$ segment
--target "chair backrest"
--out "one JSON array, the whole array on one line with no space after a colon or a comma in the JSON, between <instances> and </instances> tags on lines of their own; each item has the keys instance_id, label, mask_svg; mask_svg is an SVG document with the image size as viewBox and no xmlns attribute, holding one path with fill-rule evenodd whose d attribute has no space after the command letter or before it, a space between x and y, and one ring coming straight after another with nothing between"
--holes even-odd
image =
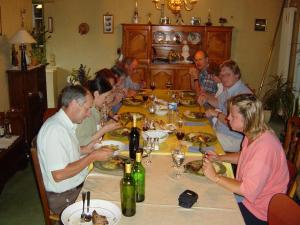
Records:
<instances>
[{"instance_id":1,"label":"chair backrest","mask_svg":"<svg viewBox=\"0 0 300 225\"><path fill-rule=\"evenodd\" d=\"M269 204L268 211L268 221L269 225L300 225L300 206L290 198L286 195L281 193L278 193L273 196Z\"/></svg>"},{"instance_id":2,"label":"chair backrest","mask_svg":"<svg viewBox=\"0 0 300 225\"><path fill-rule=\"evenodd\" d=\"M296 166L298 170L300 167L300 152L299 154L300 146L300 117L292 117L290 118L289 118L286 131L285 139L283 147L286 154L288 160L290 160L293 164L297 165Z\"/></svg>"},{"instance_id":3,"label":"chair backrest","mask_svg":"<svg viewBox=\"0 0 300 225\"><path fill-rule=\"evenodd\" d=\"M47 108L43 115L43 122L44 122L50 117L55 114L58 110L57 108Z\"/></svg>"},{"instance_id":4,"label":"chair backrest","mask_svg":"<svg viewBox=\"0 0 300 225\"><path fill-rule=\"evenodd\" d=\"M34 138L32 142L31 153L32 162L35 175L36 182L38 187L39 194L42 205L44 216L45 223L46 225L50 225L53 223L50 221L59 221L59 215L53 214L50 210L48 201L44 184L42 176L41 170L37 153L36 140L36 138Z\"/></svg>"}]
</instances>

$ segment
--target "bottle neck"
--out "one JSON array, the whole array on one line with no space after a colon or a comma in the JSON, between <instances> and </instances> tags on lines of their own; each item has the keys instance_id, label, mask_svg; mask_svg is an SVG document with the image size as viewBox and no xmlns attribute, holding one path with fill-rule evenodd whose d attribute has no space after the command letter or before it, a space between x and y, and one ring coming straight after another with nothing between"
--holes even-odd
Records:
<instances>
[{"instance_id":1,"label":"bottle neck","mask_svg":"<svg viewBox=\"0 0 300 225\"><path fill-rule=\"evenodd\" d=\"M137 152L136 155L136 161L137 163L141 163L141 152Z\"/></svg>"}]
</instances>

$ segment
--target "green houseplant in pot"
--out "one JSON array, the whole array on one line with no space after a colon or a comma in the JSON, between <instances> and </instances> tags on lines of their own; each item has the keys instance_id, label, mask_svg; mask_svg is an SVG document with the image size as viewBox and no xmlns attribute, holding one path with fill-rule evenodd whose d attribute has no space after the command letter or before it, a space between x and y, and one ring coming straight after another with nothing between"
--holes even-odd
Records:
<instances>
[{"instance_id":1,"label":"green houseplant in pot","mask_svg":"<svg viewBox=\"0 0 300 225\"><path fill-rule=\"evenodd\" d=\"M265 93L262 100L263 101L263 105L265 110L271 110L272 115L279 115L285 122L289 119L288 118L292 116L294 108L295 95L294 95L292 83L286 80L282 75L278 76L279 75L273 75L269 84L267 85L270 87Z\"/></svg>"}]
</instances>

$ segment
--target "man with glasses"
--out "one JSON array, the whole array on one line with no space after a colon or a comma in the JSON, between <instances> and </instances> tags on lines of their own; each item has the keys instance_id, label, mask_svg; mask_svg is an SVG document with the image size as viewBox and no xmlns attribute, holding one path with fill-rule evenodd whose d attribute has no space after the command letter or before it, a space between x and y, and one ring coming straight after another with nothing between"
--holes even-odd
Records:
<instances>
[{"instance_id":1,"label":"man with glasses","mask_svg":"<svg viewBox=\"0 0 300 225\"><path fill-rule=\"evenodd\" d=\"M199 97L199 95L203 92L214 95L217 91L218 89L217 84L213 78L214 76L213 74L209 74L207 70L208 68L208 56L206 52L202 50L198 50L194 55L194 59L195 67L190 68L189 72L191 75L191 83L193 88Z\"/></svg>"}]
</instances>

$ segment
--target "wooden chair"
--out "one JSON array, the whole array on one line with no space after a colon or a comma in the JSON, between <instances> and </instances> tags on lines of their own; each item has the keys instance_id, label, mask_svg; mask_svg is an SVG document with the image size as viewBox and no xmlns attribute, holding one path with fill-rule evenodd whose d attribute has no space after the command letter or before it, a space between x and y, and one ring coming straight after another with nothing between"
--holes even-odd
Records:
<instances>
[{"instance_id":1,"label":"wooden chair","mask_svg":"<svg viewBox=\"0 0 300 225\"><path fill-rule=\"evenodd\" d=\"M46 190L45 189L41 171L39 162L37 154L36 142L36 138L32 141L31 154L32 162L35 175L35 177L39 193L40 198L42 205L44 216L45 223L46 225L50 225L61 220L58 214L55 214L51 212L46 194Z\"/></svg>"},{"instance_id":2,"label":"wooden chair","mask_svg":"<svg viewBox=\"0 0 300 225\"><path fill-rule=\"evenodd\" d=\"M269 225L300 225L300 206L289 197L287 195L280 193L278 193L273 196L269 204L268 211L268 221Z\"/></svg>"},{"instance_id":3,"label":"wooden chair","mask_svg":"<svg viewBox=\"0 0 300 225\"><path fill-rule=\"evenodd\" d=\"M283 147L288 161L288 166L289 170L290 180L288 188L288 192L287 192L290 197L294 197L295 192L296 188L296 178L298 171L299 173L300 165L300 117L292 117L288 120L285 139Z\"/></svg>"}]
</instances>

